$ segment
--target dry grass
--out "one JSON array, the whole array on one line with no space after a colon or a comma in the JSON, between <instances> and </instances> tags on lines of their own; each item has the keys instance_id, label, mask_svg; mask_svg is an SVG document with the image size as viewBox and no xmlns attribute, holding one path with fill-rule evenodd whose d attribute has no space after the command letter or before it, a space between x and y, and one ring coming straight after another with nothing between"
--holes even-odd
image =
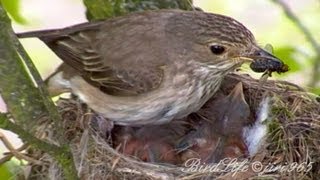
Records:
<instances>
[{"instance_id":1,"label":"dry grass","mask_svg":"<svg viewBox=\"0 0 320 180\"><path fill-rule=\"evenodd\" d=\"M266 167L271 165L288 166L294 163L305 165L312 162L312 168L307 170L302 168L299 173L297 168L293 171L280 172L280 169L273 172L266 172L257 173L250 168L244 172L211 172L207 171L203 172L184 172L182 167L145 163L130 157L127 157L119 153L109 145L111 140L107 133L111 127L110 122L103 119L90 112L87 108L74 99L67 100L61 99L58 103L61 113L64 118L64 129L65 135L69 141L74 155L75 163L81 179L129 179L133 178L138 179L198 179L208 177L218 177L222 179L244 179L257 177L262 178L280 178L289 177L289 179L314 179L320 175L320 103L316 101L316 96L304 91L299 87L293 84L287 82L275 81L269 81L262 83L245 75L229 75L225 80L222 86L222 91L229 91L237 82L241 81L244 86L245 97L252 110L255 111L263 97L268 96L272 97L271 121L268 121L269 132L265 143L257 155L249 159L247 165L251 166L253 162L261 162ZM30 176L36 179L50 178L57 179L63 179L61 171L55 162L51 157L44 153L35 151L29 151L33 158L47 162L45 166L33 165ZM53 142L55 138L54 133L50 124L43 123L39 128L39 136Z\"/></svg>"}]
</instances>

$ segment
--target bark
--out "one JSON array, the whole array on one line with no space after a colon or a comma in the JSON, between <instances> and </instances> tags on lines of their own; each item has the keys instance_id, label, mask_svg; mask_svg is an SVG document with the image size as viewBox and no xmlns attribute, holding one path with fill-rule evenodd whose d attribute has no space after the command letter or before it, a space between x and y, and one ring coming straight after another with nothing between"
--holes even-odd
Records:
<instances>
[{"instance_id":1,"label":"bark","mask_svg":"<svg viewBox=\"0 0 320 180\"><path fill-rule=\"evenodd\" d=\"M73 179L77 178L76 170L68 146L66 146L67 142L63 140L62 132L59 139L60 147L46 142L35 137L34 133L41 115L47 115L51 121L55 122L55 127L59 127L59 120L61 123L61 118L56 109L43 85L43 83L38 72L34 67L32 62L22 47L14 33L11 26L11 22L7 15L7 14L0 4L0 83L0 93L4 100L7 106L8 112L7 114L0 114L0 127L6 129L10 130L18 134L21 139L29 143L33 146L53 156L60 164L67 179Z\"/></svg>"}]
</instances>

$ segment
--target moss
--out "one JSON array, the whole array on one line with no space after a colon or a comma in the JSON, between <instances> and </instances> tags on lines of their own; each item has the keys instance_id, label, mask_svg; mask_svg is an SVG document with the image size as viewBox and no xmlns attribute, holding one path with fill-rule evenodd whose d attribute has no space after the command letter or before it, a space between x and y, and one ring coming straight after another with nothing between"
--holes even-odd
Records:
<instances>
[{"instance_id":1,"label":"moss","mask_svg":"<svg viewBox=\"0 0 320 180\"><path fill-rule=\"evenodd\" d=\"M16 121L20 122L21 125L26 129L32 130L36 121L30 121L40 116L44 112L46 112L44 105L41 102L42 100L37 90L34 86L33 82L20 59L19 55L15 49L15 45L12 39L12 35L11 24L9 19L6 15L5 11L0 7L0 63L0 91L1 95L5 101L9 110Z\"/></svg>"},{"instance_id":2,"label":"moss","mask_svg":"<svg viewBox=\"0 0 320 180\"><path fill-rule=\"evenodd\" d=\"M86 15L88 20L92 20L103 19L123 15L131 12L135 12L148 10L169 9L174 9L191 10L193 9L192 4L192 0L84 0L83 2L87 8Z\"/></svg>"},{"instance_id":3,"label":"moss","mask_svg":"<svg viewBox=\"0 0 320 180\"><path fill-rule=\"evenodd\" d=\"M276 117L282 117L284 118L280 118L278 119L292 120L296 117L295 116L286 106L282 105L274 105L271 109L271 113Z\"/></svg>"},{"instance_id":4,"label":"moss","mask_svg":"<svg viewBox=\"0 0 320 180\"><path fill-rule=\"evenodd\" d=\"M281 123L280 123L278 119L273 119L267 124L268 130L268 138L270 145L271 148L269 149L273 149L274 153L276 153L279 151L286 151L288 147L286 145L284 142L284 129Z\"/></svg>"}]
</instances>

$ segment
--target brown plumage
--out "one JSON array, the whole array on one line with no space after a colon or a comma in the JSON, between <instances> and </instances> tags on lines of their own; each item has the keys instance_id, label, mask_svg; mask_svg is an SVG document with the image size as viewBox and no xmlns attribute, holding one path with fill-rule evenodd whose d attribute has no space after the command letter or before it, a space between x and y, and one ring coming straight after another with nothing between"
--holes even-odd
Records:
<instances>
[{"instance_id":1,"label":"brown plumage","mask_svg":"<svg viewBox=\"0 0 320 180\"><path fill-rule=\"evenodd\" d=\"M53 86L53 91L61 88L70 90L94 110L117 124L134 126L148 124L162 124L175 119L180 119L197 110L217 91L224 76L238 67L245 61L262 60L268 60L268 63L276 62L281 64L282 62L258 47L252 34L244 25L229 17L196 11L192 12L173 10L162 10L137 13L97 22L86 23L62 29L33 32L18 34L19 37L38 37L48 45L66 64L70 70L59 72L49 81L49 86Z\"/></svg>"}]
</instances>

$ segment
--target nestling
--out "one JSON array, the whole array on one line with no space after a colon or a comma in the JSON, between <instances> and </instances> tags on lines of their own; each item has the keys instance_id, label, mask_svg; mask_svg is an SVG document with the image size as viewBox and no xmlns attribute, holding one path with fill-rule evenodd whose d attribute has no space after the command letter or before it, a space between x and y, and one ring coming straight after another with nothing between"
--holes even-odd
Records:
<instances>
[{"instance_id":1,"label":"nestling","mask_svg":"<svg viewBox=\"0 0 320 180\"><path fill-rule=\"evenodd\" d=\"M242 82L239 82L228 95L223 95L220 91L201 108L197 113L200 118L195 124L194 131L189 132L178 144L178 148L183 149L181 155L182 160L185 161L192 158L199 158L201 162L212 163L217 162L224 158L237 158L248 154L246 145L242 137L243 129L252 122L250 115L251 114L250 109L244 97Z\"/></svg>"},{"instance_id":2,"label":"nestling","mask_svg":"<svg viewBox=\"0 0 320 180\"><path fill-rule=\"evenodd\" d=\"M184 136L188 129L184 125L184 121L178 122L175 121L170 123L162 125L158 125L144 126L140 128L137 128L125 126L116 126L113 132L113 144L115 149L119 149L119 151L128 156L132 156L146 162L159 163L165 163L178 164L180 161L180 156L176 152L175 146L176 142Z\"/></svg>"}]
</instances>

